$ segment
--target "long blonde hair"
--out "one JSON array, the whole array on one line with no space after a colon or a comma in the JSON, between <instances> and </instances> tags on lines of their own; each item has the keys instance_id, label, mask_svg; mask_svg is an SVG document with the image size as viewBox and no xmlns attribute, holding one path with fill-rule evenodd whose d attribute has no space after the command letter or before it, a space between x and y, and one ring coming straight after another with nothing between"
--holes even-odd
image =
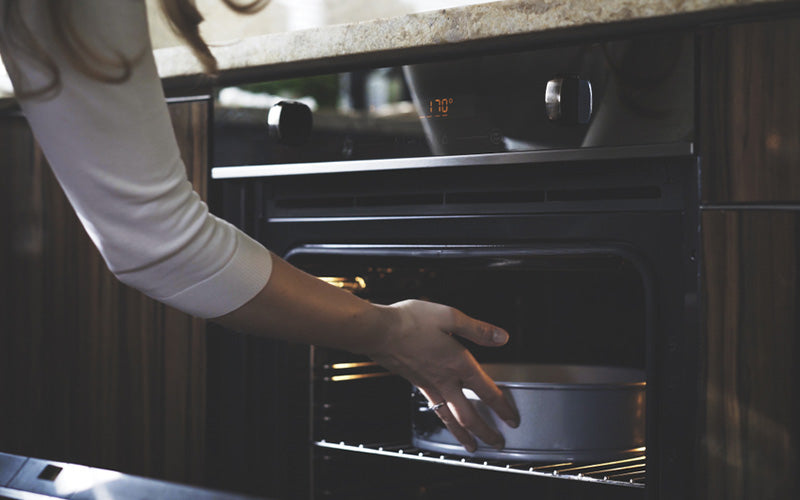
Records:
<instances>
[{"instance_id":1,"label":"long blonde hair","mask_svg":"<svg viewBox=\"0 0 800 500\"><path fill-rule=\"evenodd\" d=\"M111 83L125 82L130 76L137 57L131 59L118 52L110 56L93 49L85 40L76 28L72 18L72 0L45 0L47 20L56 42L62 46L69 63L82 73L96 80ZM50 54L45 50L23 18L20 7L23 0L0 0L3 24L0 34L0 46L3 50L4 63L9 74L19 74L18 66L7 47L11 46L28 56L51 76L49 82L37 88L14 88L17 98L27 98L47 96L57 92L61 85L60 70ZM195 0L160 0L162 10L172 30L186 43L203 66L206 73L213 75L218 71L217 61L199 32L199 25L204 20L196 5ZM239 13L254 13L264 8L270 0L221 0L232 10Z\"/></svg>"}]
</instances>

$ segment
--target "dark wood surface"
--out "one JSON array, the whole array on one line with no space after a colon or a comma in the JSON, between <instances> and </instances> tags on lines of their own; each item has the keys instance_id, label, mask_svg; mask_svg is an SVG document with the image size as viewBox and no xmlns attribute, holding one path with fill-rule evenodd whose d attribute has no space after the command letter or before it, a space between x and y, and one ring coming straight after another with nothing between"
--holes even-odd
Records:
<instances>
[{"instance_id":1,"label":"dark wood surface","mask_svg":"<svg viewBox=\"0 0 800 500\"><path fill-rule=\"evenodd\" d=\"M154 301L118 282L106 267L62 193L22 117L0 117L0 173L0 209L5 215L0 221L0 310L3 320L0 330L0 451L63 460L178 481L200 483L204 475L205 439L205 323ZM209 100L171 104L170 110L187 171L197 190L205 197L207 180Z\"/></svg>"},{"instance_id":2,"label":"dark wood surface","mask_svg":"<svg viewBox=\"0 0 800 500\"><path fill-rule=\"evenodd\" d=\"M706 334L705 420L700 444L703 467L697 484L705 486L697 498L734 500L739 499L787 499L800 497L798 478L798 429L800 425L800 259L800 211L742 211L705 211L702 216L704 329Z\"/></svg>"},{"instance_id":3,"label":"dark wood surface","mask_svg":"<svg viewBox=\"0 0 800 500\"><path fill-rule=\"evenodd\" d=\"M700 31L699 42L698 142L702 168L702 250L701 283L704 312L701 333L705 345L702 369L701 393L704 403L699 444L698 498L727 499L779 499L800 497L800 487L797 479L800 366L800 172L800 66L796 62L800 44L800 17L709 27ZM763 205L770 210L753 210L754 205Z\"/></svg>"},{"instance_id":4,"label":"dark wood surface","mask_svg":"<svg viewBox=\"0 0 800 500\"><path fill-rule=\"evenodd\" d=\"M800 18L794 17L781 20L717 26L700 31L700 89L698 93L699 137L700 152L703 159L702 196L704 202L719 204L734 202L773 202L800 201L800 101L800 65L797 60L800 49Z\"/></svg>"}]
</instances>

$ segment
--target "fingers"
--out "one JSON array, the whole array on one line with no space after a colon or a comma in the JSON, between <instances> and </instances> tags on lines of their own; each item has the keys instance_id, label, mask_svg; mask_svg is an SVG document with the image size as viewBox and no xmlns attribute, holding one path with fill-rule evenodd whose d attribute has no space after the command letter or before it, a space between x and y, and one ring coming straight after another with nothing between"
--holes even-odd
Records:
<instances>
[{"instance_id":1,"label":"fingers","mask_svg":"<svg viewBox=\"0 0 800 500\"><path fill-rule=\"evenodd\" d=\"M476 363L475 368L464 380L464 385L470 389L490 408L508 425L513 428L518 427L520 422L519 413L493 381Z\"/></svg>"},{"instance_id":2,"label":"fingers","mask_svg":"<svg viewBox=\"0 0 800 500\"><path fill-rule=\"evenodd\" d=\"M509 426L514 428L518 427L520 419L518 413L491 379L472 358L472 362L462 379L465 386L473 390L483 402L493 410ZM488 323L473 319L460 311L451 307L453 325L452 332L481 345L490 346L496 346L505 344L509 337L507 332Z\"/></svg>"},{"instance_id":3,"label":"fingers","mask_svg":"<svg viewBox=\"0 0 800 500\"><path fill-rule=\"evenodd\" d=\"M435 412L446 427L453 435L464 447L467 451L471 453L475 452L477 448L477 444L473 436L463 427L459 423L452 413L447 404L435 410Z\"/></svg>"},{"instance_id":4,"label":"fingers","mask_svg":"<svg viewBox=\"0 0 800 500\"><path fill-rule=\"evenodd\" d=\"M490 427L480 416L473 405L464 395L460 388L444 394L447 401L447 406L448 412L442 412L439 417L442 418L444 413L451 413L455 418L460 427L467 429L482 441L487 444L499 450L505 446L505 442L503 436L498 432Z\"/></svg>"},{"instance_id":5,"label":"fingers","mask_svg":"<svg viewBox=\"0 0 800 500\"><path fill-rule=\"evenodd\" d=\"M483 371L466 348L458 342L438 333L445 332L458 335L480 345L497 346L505 344L508 340L508 333L502 329L487 323L473 319L454 308L428 302L411 300L392 305L407 317L406 325L414 325L410 333L406 332L392 347L407 356L386 356L385 366L405 376L419 387L432 406L436 406L435 412L455 438L469 451L473 452L477 449L476 438L500 450L504 447L504 437L482 418L473 404L462 392L465 387L473 390L484 403L511 427L519 426L519 416L494 383ZM409 343L408 338L416 340Z\"/></svg>"},{"instance_id":6,"label":"fingers","mask_svg":"<svg viewBox=\"0 0 800 500\"><path fill-rule=\"evenodd\" d=\"M446 330L451 333L456 334L477 344L490 347L503 345L509 340L509 335L505 330L485 322L473 319L460 311L456 309L451 309L452 315L451 319L452 323L451 327Z\"/></svg>"},{"instance_id":7,"label":"fingers","mask_svg":"<svg viewBox=\"0 0 800 500\"><path fill-rule=\"evenodd\" d=\"M438 406L434 411L446 427L461 444L471 453L475 451L477 447L473 434L485 443L499 450L505 446L503 436L496 430L489 426L486 422L478 413L473 404L464 394L459 385L440 394L437 390L419 388L433 407ZM474 391L486 405L490 407L508 425L515 428L519 426L519 415L500 390L494 383L476 364L475 380L469 381L465 380L465 385ZM438 405L443 402L447 404Z\"/></svg>"},{"instance_id":8,"label":"fingers","mask_svg":"<svg viewBox=\"0 0 800 500\"><path fill-rule=\"evenodd\" d=\"M435 412L444 425L465 448L468 452L473 453L477 448L477 444L473 436L463 427L459 423L452 413L447 404L436 409ZM445 398L435 391L430 390L426 390L420 387L419 389L432 405L437 405L438 403L445 402Z\"/></svg>"}]
</instances>

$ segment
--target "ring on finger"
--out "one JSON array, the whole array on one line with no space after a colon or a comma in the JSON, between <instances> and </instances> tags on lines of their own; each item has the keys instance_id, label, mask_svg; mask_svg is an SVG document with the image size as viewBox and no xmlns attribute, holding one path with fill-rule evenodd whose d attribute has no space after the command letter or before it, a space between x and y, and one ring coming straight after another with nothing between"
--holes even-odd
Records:
<instances>
[{"instance_id":1,"label":"ring on finger","mask_svg":"<svg viewBox=\"0 0 800 500\"><path fill-rule=\"evenodd\" d=\"M428 407L428 411L434 411L434 412L444 406L446 403L447 402L443 401L435 404L429 404Z\"/></svg>"}]
</instances>

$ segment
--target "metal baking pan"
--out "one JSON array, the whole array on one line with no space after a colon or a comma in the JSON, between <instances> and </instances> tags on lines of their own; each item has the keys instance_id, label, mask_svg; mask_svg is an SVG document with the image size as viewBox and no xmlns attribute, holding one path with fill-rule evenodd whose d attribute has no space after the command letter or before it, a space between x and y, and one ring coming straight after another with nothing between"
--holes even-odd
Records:
<instances>
[{"instance_id":1,"label":"metal baking pan","mask_svg":"<svg viewBox=\"0 0 800 500\"><path fill-rule=\"evenodd\" d=\"M586 461L609 460L641 453L645 445L645 376L642 370L618 367L541 364L483 364L483 368L519 410L521 422L516 430L504 424L469 388L463 391L473 403L481 416L504 436L506 447L499 451L478 440L477 450L471 454L464 449L431 411L427 411L427 403L419 392L415 389L412 422L412 444L420 449L443 453L491 459L535 461Z\"/></svg>"}]
</instances>

